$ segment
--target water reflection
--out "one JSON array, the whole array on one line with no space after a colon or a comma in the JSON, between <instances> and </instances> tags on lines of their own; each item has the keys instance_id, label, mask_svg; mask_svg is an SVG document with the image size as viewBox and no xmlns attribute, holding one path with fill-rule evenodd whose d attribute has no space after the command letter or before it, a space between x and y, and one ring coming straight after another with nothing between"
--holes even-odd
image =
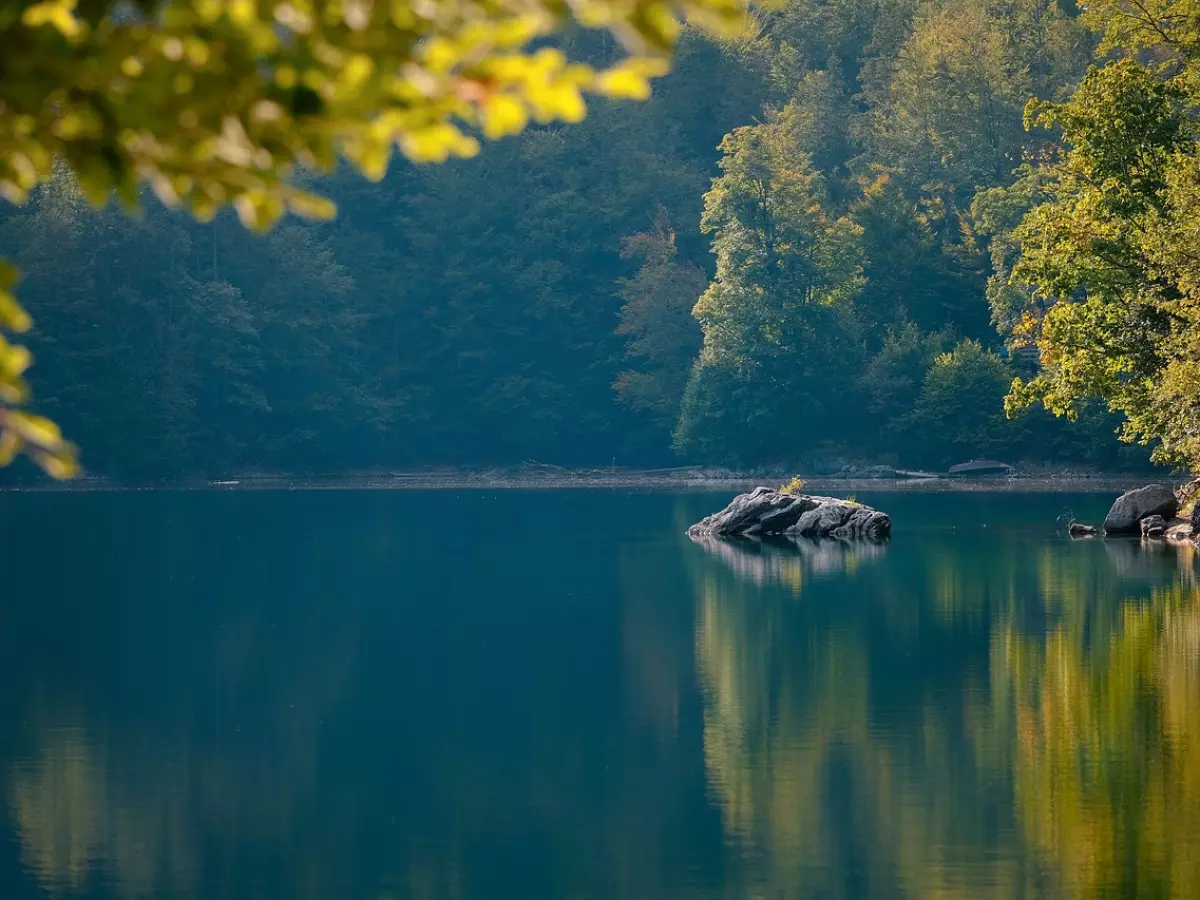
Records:
<instances>
[{"instance_id":1,"label":"water reflection","mask_svg":"<svg viewBox=\"0 0 1200 900\"><path fill-rule=\"evenodd\" d=\"M835 586L776 576L789 570L787 556L715 544L704 548L737 576L732 581L711 565L694 565L697 661L704 698L704 743L709 779L728 833L755 862L744 870L737 892L780 897L1189 897L1200 882L1200 599L1189 550L1111 541L1098 554L1062 543L1011 538L990 545L991 565L972 565L970 548L934 539L906 550L905 565L886 567ZM889 609L917 610L907 628L879 627Z\"/></svg>"},{"instance_id":2,"label":"water reflection","mask_svg":"<svg viewBox=\"0 0 1200 900\"><path fill-rule=\"evenodd\" d=\"M771 583L783 584L797 594L802 590L806 574L821 576L855 572L861 564L878 559L886 551L887 543L862 540L824 540L783 536L731 538L707 535L689 536L690 541L728 567L734 574L759 586Z\"/></svg>"},{"instance_id":3,"label":"water reflection","mask_svg":"<svg viewBox=\"0 0 1200 900\"><path fill-rule=\"evenodd\" d=\"M985 673L967 670L951 681L939 667L922 662L946 637L916 628L900 646L874 620L879 605L920 597L882 594L888 580L808 584L802 604L778 591L755 590L739 579L729 580L710 567L697 567L696 660L704 697L703 743L712 795L722 810L724 827L742 857L751 860L726 887L727 896L816 897L1014 897L1030 877L1017 849L1003 794L990 784L963 740L964 712L986 693Z\"/></svg>"},{"instance_id":4,"label":"water reflection","mask_svg":"<svg viewBox=\"0 0 1200 900\"><path fill-rule=\"evenodd\" d=\"M988 529L905 528L890 544L689 541L678 526L697 517L684 498L523 496L459 500L447 516L525 522L490 541L448 542L400 500L329 499L266 517L262 499L245 498L242 516L190 506L115 529L87 521L79 572L45 570L11 582L37 603L4 608L0 660L0 764L6 815L0 832L0 898L370 900L854 898L858 900L1031 898L1192 897L1200 880L1200 590L1195 559L1158 544L1070 540L1023 526L1036 499L1009 498L988 509ZM571 520L601 523L594 534L548 534L544 524L572 502ZM646 536L619 532L628 520L670 523ZM14 571L24 547L0 561Z\"/></svg>"}]
</instances>

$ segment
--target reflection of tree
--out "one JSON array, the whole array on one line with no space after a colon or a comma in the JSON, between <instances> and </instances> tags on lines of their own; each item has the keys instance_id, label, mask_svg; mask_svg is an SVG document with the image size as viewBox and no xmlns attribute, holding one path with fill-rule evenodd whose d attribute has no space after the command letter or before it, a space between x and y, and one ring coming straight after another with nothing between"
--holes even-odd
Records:
<instances>
[{"instance_id":1,"label":"reflection of tree","mask_svg":"<svg viewBox=\"0 0 1200 900\"><path fill-rule=\"evenodd\" d=\"M770 553L712 548L708 558L690 555L695 590L697 664L704 697L703 741L710 784L727 832L746 861L727 886L729 896L913 898L1187 896L1200 877L1200 592L1181 573L1179 557L1133 543L1112 547L991 537L987 543L932 537L917 544L890 547L886 562L835 579L794 582L771 576Z\"/></svg>"},{"instance_id":2,"label":"reflection of tree","mask_svg":"<svg viewBox=\"0 0 1200 900\"><path fill-rule=\"evenodd\" d=\"M56 895L107 889L120 900L150 897L226 897L225 885L212 884L213 873L227 873L251 857L262 870L285 858L287 895L302 898L336 894L341 822L314 821L310 807L319 786L317 767L321 722L335 713L359 648L358 605L353 586L339 602L312 602L324 590L313 554L293 553L304 527L258 530L258 521L245 524L249 535L278 535L278 542L257 541L255 553L230 552L245 537L217 505L229 499L197 496L196 502L172 506L170 518L159 516L156 497L108 506L97 500L84 504L74 552L88 581L81 583L73 567L35 572L17 566L13 578L38 600L12 609L35 645L27 649L13 641L0 652L0 671L9 685L29 685L14 698L13 707L30 726L15 747L4 746L5 795L24 864L46 892ZM36 534L13 536L13 559ZM368 542L350 537L355 550Z\"/></svg>"},{"instance_id":3,"label":"reflection of tree","mask_svg":"<svg viewBox=\"0 0 1200 900\"><path fill-rule=\"evenodd\" d=\"M261 711L275 720L259 722L246 733L207 738L188 727L165 732L86 725L87 716L44 714L47 720L34 729L35 750L12 765L9 802L20 839L22 860L50 894L80 891L102 878L121 900L163 896L213 896L203 885L202 872L222 868L216 861L255 846L300 861L291 866L294 896L322 895L334 886L325 879L338 877L337 865L311 869L317 858L307 852L303 806L316 784L318 722L336 700L353 643L336 641L323 665L285 674L277 708ZM329 850L329 834L322 834L316 843Z\"/></svg>"},{"instance_id":4,"label":"reflection of tree","mask_svg":"<svg viewBox=\"0 0 1200 900\"><path fill-rule=\"evenodd\" d=\"M42 887L53 895L65 890L78 891L84 887L96 859L106 855L104 849L110 837L106 819L109 806L104 780L95 776L104 764L95 758L96 746L85 736L65 728L60 729L56 746L47 748L40 759L18 767L13 773L10 801L14 818L20 829L21 854L23 863L36 872Z\"/></svg>"},{"instance_id":5,"label":"reflection of tree","mask_svg":"<svg viewBox=\"0 0 1200 900\"><path fill-rule=\"evenodd\" d=\"M563 541L551 553L564 577L528 576L528 545L467 543L462 566L411 549L385 506L367 535L351 527L318 556L293 552L310 526L254 553L210 553L242 566L233 572L177 558L158 570L154 529L130 522L129 533L148 559L136 573L103 569L109 559L131 559L129 546L89 553L91 579L127 591L128 599L54 605L58 586L11 613L46 641L23 656L10 628L0 663L5 683L30 687L0 698L29 729L0 731L1 772L22 858L47 892L61 896L111 885L115 898L172 896L240 900L246 884L300 900L383 895L414 900L496 896L496 875L533 897L709 898L1086 898L1181 892L1199 878L1191 838L1200 828L1200 767L1187 754L1200 745L1200 601L1174 558L1137 544L1053 542L995 534L902 536L867 564L843 564L854 548L832 544L842 559L824 574L802 550L762 546L727 558L677 537L678 548L638 537L620 545L615 562L588 569L595 544ZM477 570L526 590L497 602L428 603L478 588ZM397 586L420 585L412 569L426 555L438 565L429 595L397 603ZM192 565L198 575L189 595L164 579ZM790 558L804 574L793 582L770 573ZM88 635L45 663L43 650ZM170 547L206 546L187 534ZM60 627L69 614L85 619L77 629ZM743 578L745 559L766 565ZM578 592L581 571L598 578Z\"/></svg>"},{"instance_id":6,"label":"reflection of tree","mask_svg":"<svg viewBox=\"0 0 1200 900\"><path fill-rule=\"evenodd\" d=\"M1043 636L999 630L995 637L993 681L999 732L1011 740L1015 800L1025 836L1055 875L1057 895L1070 898L1135 897L1190 897L1200 882L1200 686L1200 590L1183 579L1153 592L1149 600L1129 600L1117 613L1107 641L1099 645L1085 641L1068 620Z\"/></svg>"},{"instance_id":7,"label":"reflection of tree","mask_svg":"<svg viewBox=\"0 0 1200 900\"><path fill-rule=\"evenodd\" d=\"M987 788L965 745L953 735L964 727L956 714L982 687L960 681L951 697L944 686L914 671L897 679L898 656L882 651L890 636L872 623L883 581L833 582L826 591L809 582L802 605L777 590L752 591L709 568L700 572L697 601L697 662L704 694L704 747L712 792L720 805L726 832L744 848L751 862L726 889L729 896L816 897L1013 897L1026 876L1011 845L996 853L988 838L999 809L995 792ZM919 653L928 640L917 631L901 654ZM889 681L902 695L883 702L879 695ZM908 718L881 729L879 719L893 717L903 708ZM884 602L918 602L902 590Z\"/></svg>"}]
</instances>

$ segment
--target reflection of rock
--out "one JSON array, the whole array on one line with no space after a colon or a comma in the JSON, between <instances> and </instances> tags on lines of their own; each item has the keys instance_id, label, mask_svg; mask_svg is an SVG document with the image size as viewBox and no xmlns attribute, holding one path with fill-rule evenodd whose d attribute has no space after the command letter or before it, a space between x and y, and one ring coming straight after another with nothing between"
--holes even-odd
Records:
<instances>
[{"instance_id":1,"label":"reflection of rock","mask_svg":"<svg viewBox=\"0 0 1200 900\"><path fill-rule=\"evenodd\" d=\"M853 537L886 538L891 534L891 520L886 514L854 502L830 497L788 494L758 486L754 491L737 496L726 508L703 519L688 530L689 535L771 535L792 534L810 537Z\"/></svg>"},{"instance_id":2,"label":"reflection of rock","mask_svg":"<svg viewBox=\"0 0 1200 900\"><path fill-rule=\"evenodd\" d=\"M1168 519L1174 517L1179 507L1179 500L1169 486L1162 484L1153 484L1126 492L1114 502L1104 522L1104 529L1107 534L1138 534L1140 521L1151 516L1158 515Z\"/></svg>"},{"instance_id":3,"label":"reflection of rock","mask_svg":"<svg viewBox=\"0 0 1200 900\"><path fill-rule=\"evenodd\" d=\"M877 558L886 551L886 545L874 542L806 539L787 536L775 536L764 538L728 538L692 534L690 539L711 555L725 563L738 577L761 585L779 583L798 589L806 572L817 574L841 572L854 568L862 562Z\"/></svg>"}]
</instances>

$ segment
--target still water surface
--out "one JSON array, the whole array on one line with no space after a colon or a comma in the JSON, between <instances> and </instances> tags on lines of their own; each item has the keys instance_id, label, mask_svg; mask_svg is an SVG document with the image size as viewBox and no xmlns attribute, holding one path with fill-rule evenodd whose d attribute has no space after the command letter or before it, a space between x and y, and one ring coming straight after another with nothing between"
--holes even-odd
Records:
<instances>
[{"instance_id":1,"label":"still water surface","mask_svg":"<svg viewBox=\"0 0 1200 900\"><path fill-rule=\"evenodd\" d=\"M1054 533L1054 518L1069 505L1082 520L1100 520L1108 495L902 494L859 496L893 514L897 533L889 545L692 543L681 532L730 494L381 492L0 495L0 897L238 900L669 900L755 898L1068 898L1200 896L1200 597L1195 559L1130 541L1072 541Z\"/></svg>"}]
</instances>

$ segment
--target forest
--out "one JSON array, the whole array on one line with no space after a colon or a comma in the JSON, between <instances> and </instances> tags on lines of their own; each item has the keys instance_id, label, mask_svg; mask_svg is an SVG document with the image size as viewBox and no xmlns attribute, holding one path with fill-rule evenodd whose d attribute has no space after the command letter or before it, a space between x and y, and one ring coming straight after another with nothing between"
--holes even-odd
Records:
<instances>
[{"instance_id":1,"label":"forest","mask_svg":"<svg viewBox=\"0 0 1200 900\"><path fill-rule=\"evenodd\" d=\"M1133 245L1147 214L1157 216L1159 235L1173 230L1170 204L1082 196L1101 163L1087 156L1097 103L1161 96L1161 103L1119 133L1158 143L1159 169L1131 181L1160 197L1190 133L1171 91L1187 71L1142 68L1139 57L1187 42L1119 40L1068 0L793 0L747 14L739 35L718 37L686 28L673 66L646 101L594 101L581 124L552 124L484 145L478 157L430 165L396 163L379 183L346 169L304 183L338 204L338 218L320 223L289 217L260 237L243 230L230 211L203 225L147 196L140 217L109 207L96 213L66 167L21 205L0 204L0 253L21 268L20 297L37 324L29 336L37 407L79 445L88 472L119 477L266 472L338 472L382 467L515 465L530 459L568 466L819 466L845 460L934 468L978 457L1114 470L1193 460L1199 417L1179 408L1189 372L1168 382L1176 400L1148 394L1164 370L1187 322L1187 261L1178 247ZM1106 225L1125 255L1115 264L1093 243L1070 250L1053 229L1113 199ZM602 64L616 52L607 36L579 30L559 39L573 56ZM1126 352L1098 357L1060 343L1074 322L1100 341L1109 325ZM1113 162L1118 182L1147 154L1135 147ZM1174 284L1157 306L1144 286Z\"/></svg>"}]
</instances>

